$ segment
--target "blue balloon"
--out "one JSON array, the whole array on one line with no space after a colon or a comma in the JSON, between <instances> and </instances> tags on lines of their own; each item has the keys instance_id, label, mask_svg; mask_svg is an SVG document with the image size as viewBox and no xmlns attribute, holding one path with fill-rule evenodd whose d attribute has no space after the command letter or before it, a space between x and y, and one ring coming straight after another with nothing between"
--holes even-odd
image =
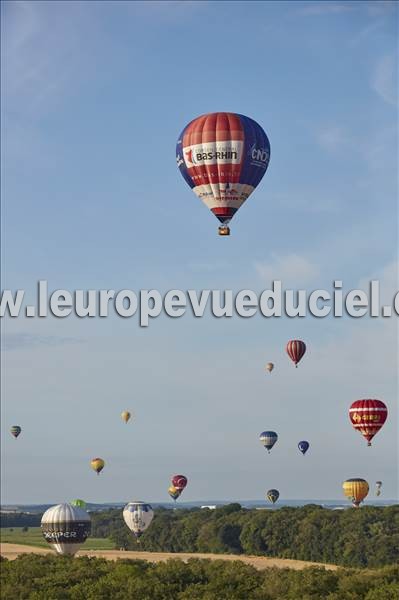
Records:
<instances>
[{"instance_id":1,"label":"blue balloon","mask_svg":"<svg viewBox=\"0 0 399 600\"><path fill-rule=\"evenodd\" d=\"M267 499L274 504L278 499L280 494L279 495L279 491L275 489L272 489L268 491L266 495Z\"/></svg>"},{"instance_id":2,"label":"blue balloon","mask_svg":"<svg viewBox=\"0 0 399 600\"><path fill-rule=\"evenodd\" d=\"M306 453L310 445L309 442L305 441L301 441L298 443L298 447L301 453L304 454Z\"/></svg>"},{"instance_id":3,"label":"blue balloon","mask_svg":"<svg viewBox=\"0 0 399 600\"><path fill-rule=\"evenodd\" d=\"M259 439L260 441L266 449L267 449L269 453L271 449L277 441L278 440L278 436L276 432L272 431L265 431L260 434Z\"/></svg>"},{"instance_id":4,"label":"blue balloon","mask_svg":"<svg viewBox=\"0 0 399 600\"><path fill-rule=\"evenodd\" d=\"M189 123L180 134L176 148L176 158L178 167L184 179L193 191L212 212L223 225L219 230L229 231L227 226L237 211L259 184L268 167L270 156L270 145L267 135L261 126L252 119L243 115L234 113L219 112L201 115ZM225 232L220 235L230 235Z\"/></svg>"}]
</instances>

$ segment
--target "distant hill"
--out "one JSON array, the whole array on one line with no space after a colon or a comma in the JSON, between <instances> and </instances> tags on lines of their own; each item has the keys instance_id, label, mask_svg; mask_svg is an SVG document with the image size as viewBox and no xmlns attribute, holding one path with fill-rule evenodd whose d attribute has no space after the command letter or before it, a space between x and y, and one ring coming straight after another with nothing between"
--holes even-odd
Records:
<instances>
[{"instance_id":1,"label":"distant hill","mask_svg":"<svg viewBox=\"0 0 399 600\"><path fill-rule=\"evenodd\" d=\"M289 500L279 499L278 504L272 505L263 499L238 501L243 508L260 508L277 509L283 506L298 507L313 504L319 505L325 508L346 508L351 506L350 502L343 499L332 499L328 500L312 499L299 499ZM150 504L155 508L192 508L206 506L212 506L221 507L237 501L233 500L222 500L206 499L197 501L189 501L185 502L180 500L176 503L167 501L166 502L150 501ZM1 505L0 513L28 513L35 514L42 513L57 502L52 503L8 505L7 504ZM123 508L128 500L119 502L87 503L87 510L92 511L99 511L112 509ZM364 506L388 506L397 504L399 500L380 499L367 499ZM69 500L58 500L60 502Z\"/></svg>"}]
</instances>

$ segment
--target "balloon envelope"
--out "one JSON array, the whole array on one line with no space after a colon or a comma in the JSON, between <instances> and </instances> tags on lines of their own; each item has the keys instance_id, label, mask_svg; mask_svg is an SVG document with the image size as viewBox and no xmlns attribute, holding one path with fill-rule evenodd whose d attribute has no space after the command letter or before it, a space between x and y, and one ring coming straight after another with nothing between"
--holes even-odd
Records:
<instances>
[{"instance_id":1,"label":"balloon envelope","mask_svg":"<svg viewBox=\"0 0 399 600\"><path fill-rule=\"evenodd\" d=\"M92 469L98 474L101 472L105 465L105 463L103 459L97 457L97 458L92 459L90 464L91 464Z\"/></svg>"},{"instance_id":2,"label":"balloon envelope","mask_svg":"<svg viewBox=\"0 0 399 600\"><path fill-rule=\"evenodd\" d=\"M187 479L184 475L176 475L174 476L173 476L171 481L172 485L173 486L178 490L182 491L187 485L188 480Z\"/></svg>"},{"instance_id":3,"label":"balloon envelope","mask_svg":"<svg viewBox=\"0 0 399 600\"><path fill-rule=\"evenodd\" d=\"M126 423L130 420L131 416L131 413L128 411L123 411L121 414L121 416L122 420Z\"/></svg>"},{"instance_id":4,"label":"balloon envelope","mask_svg":"<svg viewBox=\"0 0 399 600\"><path fill-rule=\"evenodd\" d=\"M270 362L268 364L267 362L265 369L269 372L271 373L272 372L274 368L274 364Z\"/></svg>"},{"instance_id":5,"label":"balloon envelope","mask_svg":"<svg viewBox=\"0 0 399 600\"><path fill-rule=\"evenodd\" d=\"M351 499L353 506L358 507L367 495L369 491L369 485L367 481L363 479L359 478L354 478L346 480L343 484L343 488L344 494L347 498Z\"/></svg>"},{"instance_id":6,"label":"balloon envelope","mask_svg":"<svg viewBox=\"0 0 399 600\"><path fill-rule=\"evenodd\" d=\"M123 510L123 517L126 524L138 539L150 525L154 515L152 507L147 503L139 501L133 501L126 505Z\"/></svg>"},{"instance_id":7,"label":"balloon envelope","mask_svg":"<svg viewBox=\"0 0 399 600\"><path fill-rule=\"evenodd\" d=\"M168 489L168 493L172 498L173 500L177 500L181 494L182 490L178 490L176 487L172 486L171 485Z\"/></svg>"},{"instance_id":8,"label":"balloon envelope","mask_svg":"<svg viewBox=\"0 0 399 600\"><path fill-rule=\"evenodd\" d=\"M279 495L279 491L275 489L272 489L268 491L266 495L267 499L274 504L278 499L280 494Z\"/></svg>"},{"instance_id":9,"label":"balloon envelope","mask_svg":"<svg viewBox=\"0 0 399 600\"><path fill-rule=\"evenodd\" d=\"M263 446L270 452L271 449L277 441L278 440L278 436L276 432L272 431L265 431L260 434L259 439Z\"/></svg>"},{"instance_id":10,"label":"balloon envelope","mask_svg":"<svg viewBox=\"0 0 399 600\"><path fill-rule=\"evenodd\" d=\"M306 351L306 345L303 341L299 340L291 340L287 343L286 350L288 355L294 363L296 367L300 361L303 357Z\"/></svg>"},{"instance_id":11,"label":"balloon envelope","mask_svg":"<svg viewBox=\"0 0 399 600\"><path fill-rule=\"evenodd\" d=\"M308 444L310 443L304 440L298 443L298 447L301 453L304 454L306 453L310 445Z\"/></svg>"},{"instance_id":12,"label":"balloon envelope","mask_svg":"<svg viewBox=\"0 0 399 600\"><path fill-rule=\"evenodd\" d=\"M74 555L85 541L90 534L91 528L91 522L89 514L81 508L67 503L63 503L52 507L45 511L41 520L41 527L43 535L46 540L58 554L67 555Z\"/></svg>"},{"instance_id":13,"label":"balloon envelope","mask_svg":"<svg viewBox=\"0 0 399 600\"><path fill-rule=\"evenodd\" d=\"M86 503L84 500L80 499L75 499L70 502L70 503L72 506L76 506L85 509L86 505Z\"/></svg>"},{"instance_id":14,"label":"balloon envelope","mask_svg":"<svg viewBox=\"0 0 399 600\"><path fill-rule=\"evenodd\" d=\"M266 134L260 125L250 118L240 114L224 112L219 112L201 115L189 123L183 130L179 137L176 148L176 158L178 167L185 181L222 224L227 225L238 210L258 185L267 170L270 158L270 144Z\"/></svg>"},{"instance_id":15,"label":"balloon envelope","mask_svg":"<svg viewBox=\"0 0 399 600\"><path fill-rule=\"evenodd\" d=\"M22 430L20 426L16 425L15 425L11 427L10 431L12 435L16 438L19 436Z\"/></svg>"},{"instance_id":16,"label":"balloon envelope","mask_svg":"<svg viewBox=\"0 0 399 600\"><path fill-rule=\"evenodd\" d=\"M368 442L368 446L371 446L371 441L376 434L381 429L387 418L388 412L387 406L382 401L375 399L362 399L352 403L349 410L349 417L354 429L358 430Z\"/></svg>"}]
</instances>

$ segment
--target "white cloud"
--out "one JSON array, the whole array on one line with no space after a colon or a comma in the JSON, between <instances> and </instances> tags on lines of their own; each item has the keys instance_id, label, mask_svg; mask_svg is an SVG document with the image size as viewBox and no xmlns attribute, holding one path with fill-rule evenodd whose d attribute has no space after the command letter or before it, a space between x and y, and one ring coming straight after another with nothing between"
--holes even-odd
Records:
<instances>
[{"instance_id":1,"label":"white cloud","mask_svg":"<svg viewBox=\"0 0 399 600\"><path fill-rule=\"evenodd\" d=\"M92 50L98 46L99 30L96 11L91 10L87 3L75 2L58 2L54 3L22 1L4 3L2 18L4 33L2 37L2 99L4 109L10 112L14 118L21 118L26 123L30 118L44 115L55 99L62 99L77 93L77 89L82 82L94 72L91 66L94 59ZM103 59L97 54L97 61Z\"/></svg>"},{"instance_id":2,"label":"white cloud","mask_svg":"<svg viewBox=\"0 0 399 600\"><path fill-rule=\"evenodd\" d=\"M344 131L342 127L334 125L333 126L329 126L322 129L317 132L317 136L319 144L325 149L329 151L335 151L341 148L342 146L350 144L350 140L348 136Z\"/></svg>"},{"instance_id":3,"label":"white cloud","mask_svg":"<svg viewBox=\"0 0 399 600\"><path fill-rule=\"evenodd\" d=\"M367 11L369 15L375 17L384 16L389 14L396 10L397 10L397 0L379 0L377 1L363 3L366 5Z\"/></svg>"},{"instance_id":4,"label":"white cloud","mask_svg":"<svg viewBox=\"0 0 399 600\"><path fill-rule=\"evenodd\" d=\"M13 334L8 334L3 336L1 341L4 352L5 351L24 349L29 349L41 345L50 346L52 347L67 344L72 344L81 343L82 339L79 338L65 337L53 335L40 335L28 333L17 333Z\"/></svg>"},{"instance_id":5,"label":"white cloud","mask_svg":"<svg viewBox=\"0 0 399 600\"><path fill-rule=\"evenodd\" d=\"M365 290L365 291L369 289L369 283L371 280L375 280L379 281L380 287L380 300L382 305L391 305L395 295L399 290L399 261L392 261L377 273L374 274L367 279L362 279L359 283L359 288Z\"/></svg>"},{"instance_id":6,"label":"white cloud","mask_svg":"<svg viewBox=\"0 0 399 600\"><path fill-rule=\"evenodd\" d=\"M257 272L262 281L269 283L274 280L281 280L285 286L297 284L302 286L311 281L318 275L319 271L318 267L307 259L296 254L291 254L286 256L281 256L273 255L272 260L264 263L256 262L255 267Z\"/></svg>"},{"instance_id":7,"label":"white cloud","mask_svg":"<svg viewBox=\"0 0 399 600\"><path fill-rule=\"evenodd\" d=\"M397 77L398 59L393 55L384 55L378 62L373 73L371 81L371 88L387 103L396 106L397 104Z\"/></svg>"},{"instance_id":8,"label":"white cloud","mask_svg":"<svg viewBox=\"0 0 399 600\"><path fill-rule=\"evenodd\" d=\"M230 269L232 265L228 261L222 260L217 260L210 262L195 262L189 263L188 267L194 271L202 271L207 272L220 271Z\"/></svg>"},{"instance_id":9,"label":"white cloud","mask_svg":"<svg viewBox=\"0 0 399 600\"><path fill-rule=\"evenodd\" d=\"M388 181L394 181L397 159L397 124L395 119L393 118L390 124L385 127L370 126L369 130L363 130L361 133L352 131L336 124L321 126L315 132L315 136L320 147L329 153L341 153L345 152L352 157L354 156L366 162L367 170L365 175L370 176L371 172L384 170L387 174L385 178ZM380 179L378 179L378 185L380 185ZM366 176L361 179L365 180Z\"/></svg>"},{"instance_id":10,"label":"white cloud","mask_svg":"<svg viewBox=\"0 0 399 600\"><path fill-rule=\"evenodd\" d=\"M347 13L352 11L356 8L353 3L343 2L326 2L328 1L314 2L315 1L307 3L298 11L300 14L307 15L323 15L338 14Z\"/></svg>"},{"instance_id":11,"label":"white cloud","mask_svg":"<svg viewBox=\"0 0 399 600\"><path fill-rule=\"evenodd\" d=\"M371 17L375 18L388 16L397 9L397 4L396 0L378 0L363 2L347 1L343 2L325 1L326 0L314 1L302 3L301 7L297 12L303 15L318 16L322 16L346 14L350 12L361 11Z\"/></svg>"}]
</instances>

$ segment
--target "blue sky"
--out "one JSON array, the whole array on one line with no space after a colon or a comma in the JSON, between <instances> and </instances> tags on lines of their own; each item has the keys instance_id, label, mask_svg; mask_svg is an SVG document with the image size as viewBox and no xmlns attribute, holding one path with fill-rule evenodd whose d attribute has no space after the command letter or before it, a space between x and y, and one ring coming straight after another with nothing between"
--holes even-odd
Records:
<instances>
[{"instance_id":1,"label":"blue sky","mask_svg":"<svg viewBox=\"0 0 399 600\"><path fill-rule=\"evenodd\" d=\"M287 286L330 289L333 279L342 279L347 290L377 277L388 301L397 287L397 66L398 13L394 2L2 2L2 186L3 288L24 288L33 299L38 279L48 279L50 288L82 289L264 289L274 277ZM269 487L279 488L282 498L340 498L342 480L355 476L384 481L385 498L398 496L397 379L397 321L357 319L216 319L211 316L196 320L188 316L179 320L159 317L146 329L139 329L136 319L10 319L4 326L2 417L3 439L3 502L61 501L77 496L92 501L143 499L165 500L170 475L181 471L191 479L184 498L261 498ZM232 223L232 236L227 239L217 237L217 222L186 185L176 168L174 148L179 132L193 117L222 109L254 117L267 132L271 145L271 162L266 176ZM370 450L348 424L347 409L353 399L378 396L389 405L390 418ZM310 351L297 371L283 354L287 339L304 338ZM256 438L266 428L278 431L281 439L268 457ZM102 456L108 464L98 479L87 466L92 456ZM118 416L127 407L137 414L136 419L125 427ZM304 460L295 447L305 437L312 446ZM9 426L19 423L24 430L17 442L9 435ZM277 363L273 375L267 379L262 367L269 359Z\"/></svg>"}]
</instances>

